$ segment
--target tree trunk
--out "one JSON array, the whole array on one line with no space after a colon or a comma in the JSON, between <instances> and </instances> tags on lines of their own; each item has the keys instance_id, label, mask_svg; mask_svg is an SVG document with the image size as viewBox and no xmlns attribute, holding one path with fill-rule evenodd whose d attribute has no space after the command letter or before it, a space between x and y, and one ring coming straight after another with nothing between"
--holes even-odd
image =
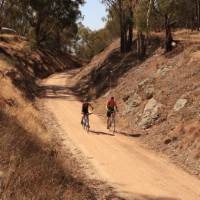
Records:
<instances>
[{"instance_id":1,"label":"tree trunk","mask_svg":"<svg viewBox=\"0 0 200 200\"><path fill-rule=\"evenodd\" d=\"M40 45L40 27L41 25L39 21L38 21L35 28L35 33L36 41L37 45Z\"/></svg>"},{"instance_id":2,"label":"tree trunk","mask_svg":"<svg viewBox=\"0 0 200 200\"><path fill-rule=\"evenodd\" d=\"M55 45L57 50L59 50L60 52L61 48L61 41L60 32L58 29L56 32L56 45Z\"/></svg>"},{"instance_id":3,"label":"tree trunk","mask_svg":"<svg viewBox=\"0 0 200 200\"><path fill-rule=\"evenodd\" d=\"M41 13L38 13L38 17L37 21L35 25L35 37L37 45L39 46L41 42L41 31L42 17L43 17Z\"/></svg>"},{"instance_id":4,"label":"tree trunk","mask_svg":"<svg viewBox=\"0 0 200 200\"><path fill-rule=\"evenodd\" d=\"M169 22L169 18L167 14L165 14L165 28L166 32L165 45L165 51L168 52L172 50L172 44L173 40L171 30L171 26Z\"/></svg>"},{"instance_id":5,"label":"tree trunk","mask_svg":"<svg viewBox=\"0 0 200 200\"><path fill-rule=\"evenodd\" d=\"M141 51L142 49L141 55L142 59L145 57L146 53L146 45L145 36L142 32L141 34Z\"/></svg>"},{"instance_id":6,"label":"tree trunk","mask_svg":"<svg viewBox=\"0 0 200 200\"><path fill-rule=\"evenodd\" d=\"M195 0L195 10L194 19L194 23L193 21L195 28L195 30L199 31L200 29L200 0Z\"/></svg>"},{"instance_id":7,"label":"tree trunk","mask_svg":"<svg viewBox=\"0 0 200 200\"><path fill-rule=\"evenodd\" d=\"M150 21L151 11L153 3L153 0L149 0L149 2L147 14L147 18L146 23L147 27L146 36L147 44L151 43L150 42L149 38L150 30Z\"/></svg>"},{"instance_id":8,"label":"tree trunk","mask_svg":"<svg viewBox=\"0 0 200 200\"><path fill-rule=\"evenodd\" d=\"M119 6L119 10L120 26L120 47L121 53L125 53L126 51L126 34L125 27L126 29L125 24L125 14L124 12L122 0L118 0Z\"/></svg>"},{"instance_id":9,"label":"tree trunk","mask_svg":"<svg viewBox=\"0 0 200 200\"><path fill-rule=\"evenodd\" d=\"M138 32L137 35L137 53L138 59L141 59L139 60L143 59L146 54L146 46L145 37L143 33L142 32Z\"/></svg>"},{"instance_id":10,"label":"tree trunk","mask_svg":"<svg viewBox=\"0 0 200 200\"><path fill-rule=\"evenodd\" d=\"M123 34L124 40L123 38L124 42L124 48L123 52L126 53L127 51L128 37L127 33L128 29L128 25L127 20L125 15L125 11L123 8Z\"/></svg>"},{"instance_id":11,"label":"tree trunk","mask_svg":"<svg viewBox=\"0 0 200 200\"><path fill-rule=\"evenodd\" d=\"M0 18L0 31L3 25L3 10L5 2L5 0L2 0L0 6L0 13L1 11Z\"/></svg>"},{"instance_id":12,"label":"tree trunk","mask_svg":"<svg viewBox=\"0 0 200 200\"><path fill-rule=\"evenodd\" d=\"M122 54L124 48L123 37L123 26L122 11L122 4L121 0L119 0L119 11L120 25L120 49Z\"/></svg>"},{"instance_id":13,"label":"tree trunk","mask_svg":"<svg viewBox=\"0 0 200 200\"><path fill-rule=\"evenodd\" d=\"M130 51L132 47L133 39L133 13L132 6L130 6L129 9L129 18L130 16L128 27L128 39L127 50Z\"/></svg>"}]
</instances>

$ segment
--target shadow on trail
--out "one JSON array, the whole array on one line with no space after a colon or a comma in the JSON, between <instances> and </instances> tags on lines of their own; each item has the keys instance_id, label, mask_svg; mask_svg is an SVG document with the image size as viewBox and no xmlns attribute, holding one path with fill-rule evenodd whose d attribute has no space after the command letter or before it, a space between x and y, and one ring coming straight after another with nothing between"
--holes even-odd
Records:
<instances>
[{"instance_id":1,"label":"shadow on trail","mask_svg":"<svg viewBox=\"0 0 200 200\"><path fill-rule=\"evenodd\" d=\"M93 133L97 135L104 135L113 136L115 135L107 132L100 131L90 130L90 133Z\"/></svg>"},{"instance_id":2,"label":"shadow on trail","mask_svg":"<svg viewBox=\"0 0 200 200\"><path fill-rule=\"evenodd\" d=\"M144 195L140 195L137 197L138 196L134 194L132 195L131 196L127 198L122 198L118 197L115 199L120 200L183 200L179 198L167 197L160 197L156 196Z\"/></svg>"},{"instance_id":3,"label":"shadow on trail","mask_svg":"<svg viewBox=\"0 0 200 200\"><path fill-rule=\"evenodd\" d=\"M141 134L136 134L138 133L135 134L121 131L116 131L116 133L130 137L136 137L136 138L141 136Z\"/></svg>"},{"instance_id":4,"label":"shadow on trail","mask_svg":"<svg viewBox=\"0 0 200 200\"><path fill-rule=\"evenodd\" d=\"M39 94L40 99L41 98L54 99L60 99L72 101L79 100L76 94L70 90L70 88L66 86L52 85L46 85L48 86L42 85L44 86L40 86L38 90ZM76 96L76 99L73 97Z\"/></svg>"},{"instance_id":5,"label":"shadow on trail","mask_svg":"<svg viewBox=\"0 0 200 200\"><path fill-rule=\"evenodd\" d=\"M133 134L125 132L117 131L114 132L116 133L111 133L102 131L90 130L90 133L93 133L99 135L105 135L112 136L116 136L116 134L119 134L124 135L129 137L133 137L136 138L141 136L141 134Z\"/></svg>"}]
</instances>

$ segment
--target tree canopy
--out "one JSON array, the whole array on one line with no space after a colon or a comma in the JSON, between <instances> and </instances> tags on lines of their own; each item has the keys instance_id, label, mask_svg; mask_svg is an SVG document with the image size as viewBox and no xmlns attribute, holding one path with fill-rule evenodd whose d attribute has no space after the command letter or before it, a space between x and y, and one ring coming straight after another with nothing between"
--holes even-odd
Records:
<instances>
[{"instance_id":1,"label":"tree canopy","mask_svg":"<svg viewBox=\"0 0 200 200\"><path fill-rule=\"evenodd\" d=\"M107 8L108 14L104 19L106 23L105 27L103 29L96 31L92 31L88 28L83 26L80 22L81 18L80 6L84 4L86 0L0 0L0 27L4 26L15 30L20 34L28 37L39 46L45 46L52 49L67 51L70 51L87 59L89 59L101 51L116 38L120 36L121 42L120 48L122 53L127 53L137 47L139 57L143 57L149 41L151 32L156 32L160 31L165 32L165 50L168 51L172 50L173 34L172 35L173 29L180 28L184 28L200 31L200 0L113 0L100 0Z\"/></svg>"},{"instance_id":2,"label":"tree canopy","mask_svg":"<svg viewBox=\"0 0 200 200\"><path fill-rule=\"evenodd\" d=\"M14 29L19 33L23 35L30 36L35 39L38 45L45 45L59 49L63 48L62 43L67 38L75 36L78 30L77 24L77 20L81 17L81 13L79 9L80 5L84 4L84 0L48 0L0 0L0 8L2 9L1 20L1 26L6 26ZM68 33L70 29L70 34Z\"/></svg>"}]
</instances>

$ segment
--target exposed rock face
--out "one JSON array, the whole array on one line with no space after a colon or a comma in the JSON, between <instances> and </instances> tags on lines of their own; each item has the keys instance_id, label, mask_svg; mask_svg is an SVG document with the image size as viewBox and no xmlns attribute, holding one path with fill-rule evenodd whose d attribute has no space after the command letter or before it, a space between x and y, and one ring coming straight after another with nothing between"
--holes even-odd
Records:
<instances>
[{"instance_id":1,"label":"exposed rock face","mask_svg":"<svg viewBox=\"0 0 200 200\"><path fill-rule=\"evenodd\" d=\"M138 88L140 89L144 88L145 85L149 83L149 79L148 78L142 81L138 84Z\"/></svg>"},{"instance_id":2,"label":"exposed rock face","mask_svg":"<svg viewBox=\"0 0 200 200\"><path fill-rule=\"evenodd\" d=\"M140 105L142 101L141 97L136 93L133 93L135 94L128 99L128 104L132 107L136 107Z\"/></svg>"},{"instance_id":3,"label":"exposed rock face","mask_svg":"<svg viewBox=\"0 0 200 200\"><path fill-rule=\"evenodd\" d=\"M187 103L188 102L187 99L178 99L175 105L174 106L173 110L177 112L178 111L185 107L185 106Z\"/></svg>"},{"instance_id":4,"label":"exposed rock face","mask_svg":"<svg viewBox=\"0 0 200 200\"><path fill-rule=\"evenodd\" d=\"M129 96L128 100L126 102L126 109L124 114L126 114L133 111L133 109L141 104L142 100L142 98L136 93L135 93L131 96Z\"/></svg>"},{"instance_id":5,"label":"exposed rock face","mask_svg":"<svg viewBox=\"0 0 200 200\"><path fill-rule=\"evenodd\" d=\"M138 84L138 89L141 90L146 88L148 84L149 85L153 82L153 78L147 78L145 79Z\"/></svg>"},{"instance_id":6,"label":"exposed rock face","mask_svg":"<svg viewBox=\"0 0 200 200\"><path fill-rule=\"evenodd\" d=\"M173 67L174 66L163 65L162 67L158 69L156 73L158 77L159 76L165 76L167 72L169 72Z\"/></svg>"},{"instance_id":7,"label":"exposed rock face","mask_svg":"<svg viewBox=\"0 0 200 200\"><path fill-rule=\"evenodd\" d=\"M144 109L143 113L141 117L141 122L140 120L139 126L140 126L145 129L146 129L154 125L156 120L158 119L160 115L159 110L162 106L163 105L158 102L153 98L149 100Z\"/></svg>"},{"instance_id":8,"label":"exposed rock face","mask_svg":"<svg viewBox=\"0 0 200 200\"><path fill-rule=\"evenodd\" d=\"M146 79L145 79L138 84L138 91L142 93L143 94L142 97L144 99L149 99L153 98L155 91L154 87L153 82L154 79L152 78L148 78Z\"/></svg>"}]
</instances>

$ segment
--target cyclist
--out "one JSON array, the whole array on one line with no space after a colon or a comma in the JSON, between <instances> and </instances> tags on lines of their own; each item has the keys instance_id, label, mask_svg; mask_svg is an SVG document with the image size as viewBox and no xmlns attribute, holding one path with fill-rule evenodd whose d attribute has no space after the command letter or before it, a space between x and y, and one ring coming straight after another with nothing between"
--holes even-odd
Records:
<instances>
[{"instance_id":1,"label":"cyclist","mask_svg":"<svg viewBox=\"0 0 200 200\"><path fill-rule=\"evenodd\" d=\"M81 123L83 126L83 119L86 117L88 121L88 128L90 128L89 123L89 108L92 110L94 110L93 106L89 103L88 98L84 99L82 106L82 116Z\"/></svg>"},{"instance_id":2,"label":"cyclist","mask_svg":"<svg viewBox=\"0 0 200 200\"><path fill-rule=\"evenodd\" d=\"M107 129L109 129L111 124L110 125L111 116L113 115L114 118L115 116L115 112L117 111L118 113L118 109L117 104L114 98L115 97L111 97L107 103L107 107L106 105L107 111Z\"/></svg>"}]
</instances>

